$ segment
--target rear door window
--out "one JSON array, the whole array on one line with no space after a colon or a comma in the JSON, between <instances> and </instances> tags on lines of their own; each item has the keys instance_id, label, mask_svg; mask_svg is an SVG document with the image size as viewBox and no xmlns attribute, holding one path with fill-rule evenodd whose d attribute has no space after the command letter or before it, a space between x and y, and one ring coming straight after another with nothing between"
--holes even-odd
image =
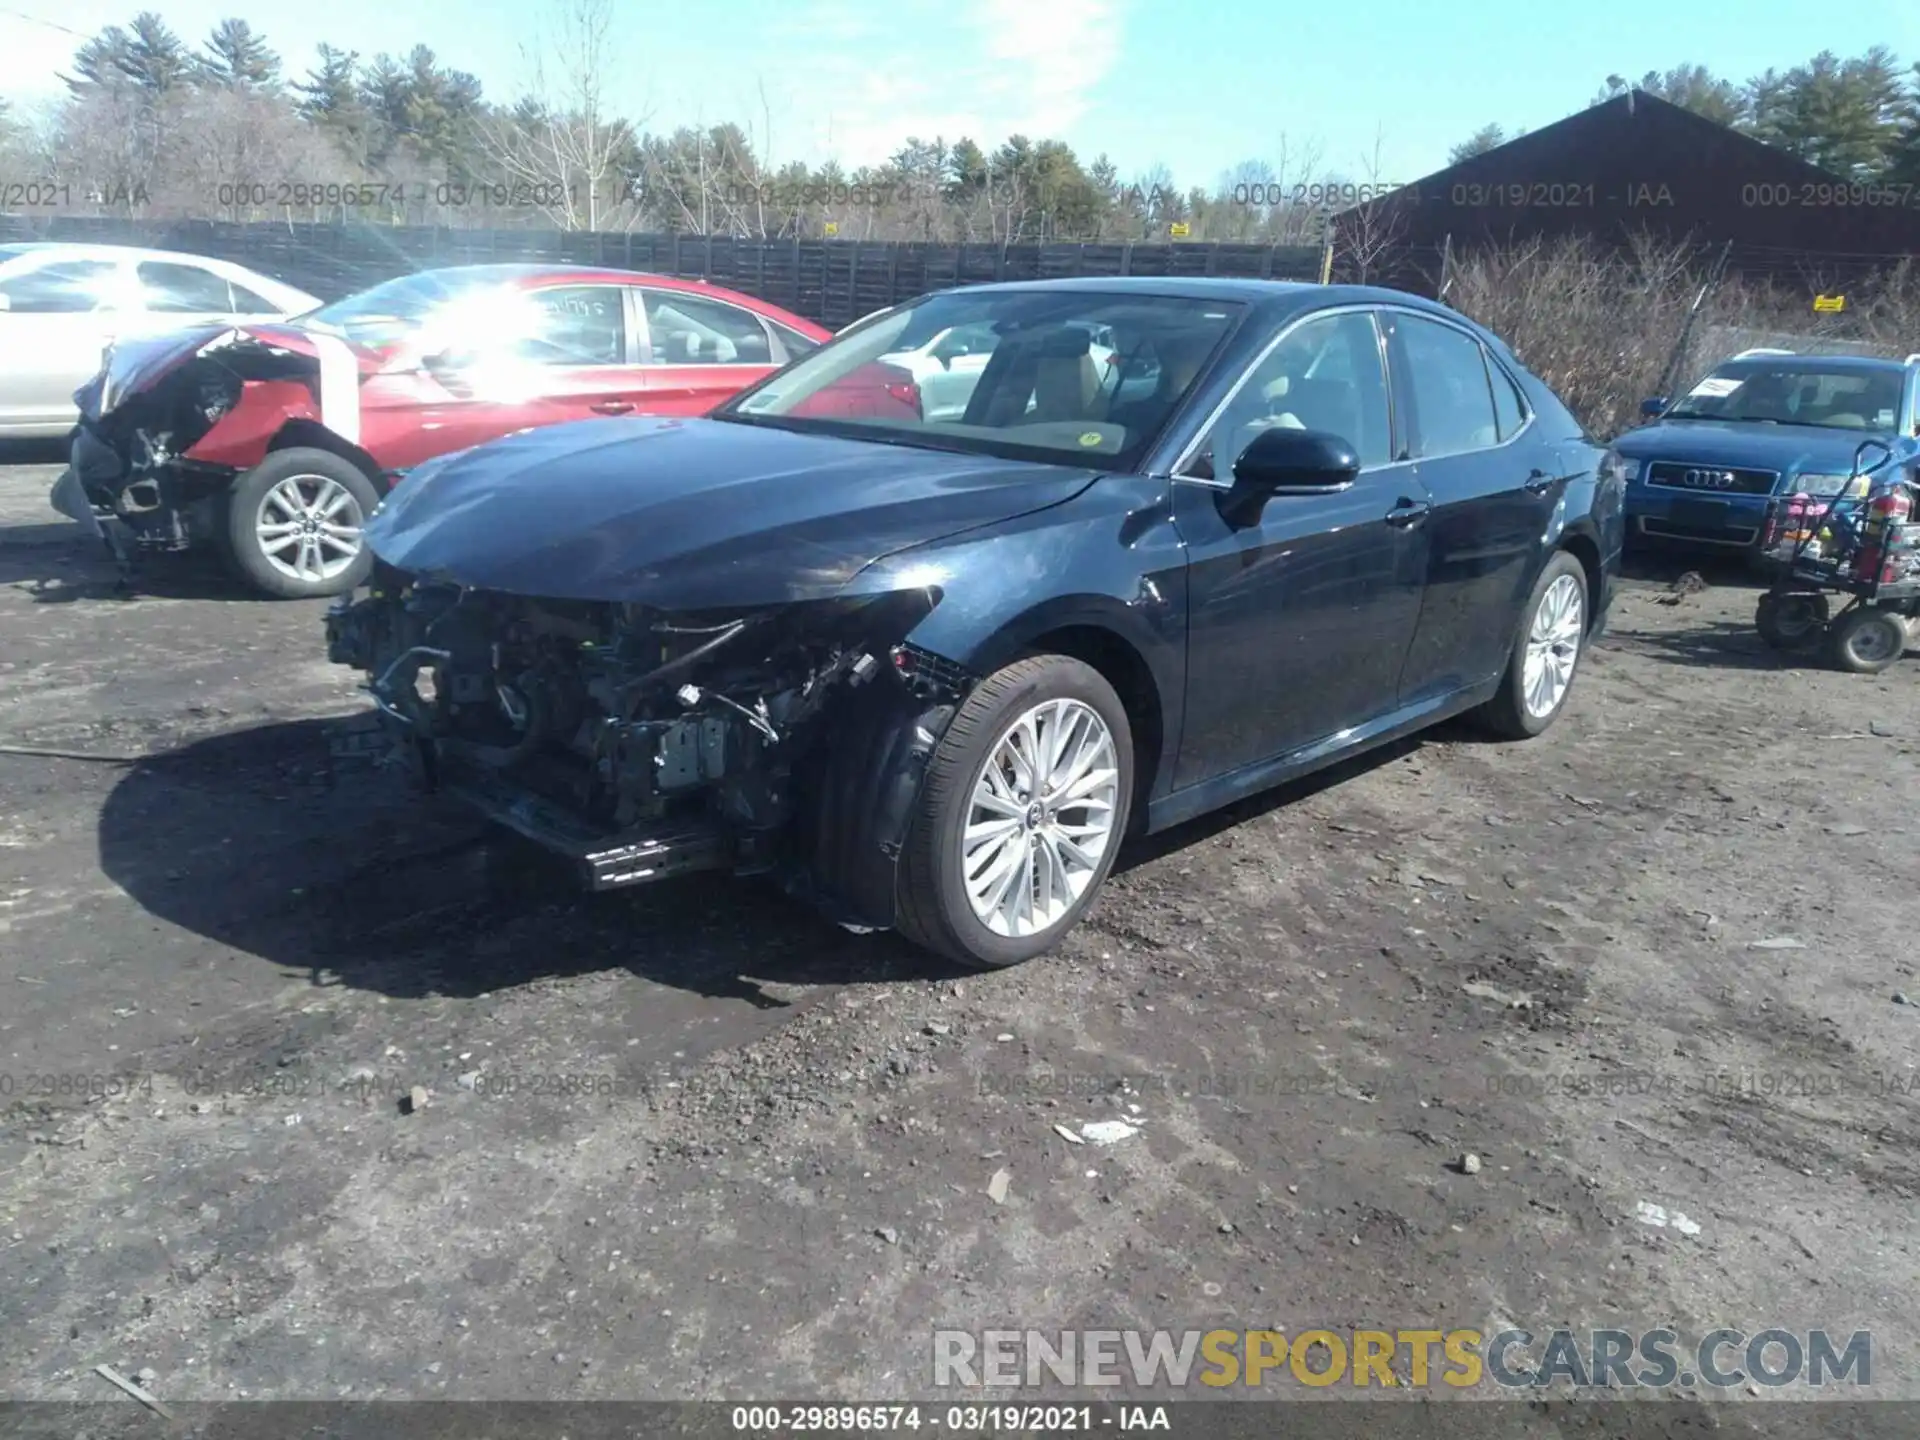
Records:
<instances>
[{"instance_id":1,"label":"rear door window","mask_svg":"<svg viewBox=\"0 0 1920 1440\"><path fill-rule=\"evenodd\" d=\"M144 261L137 266L136 272L145 308L153 313L207 314L233 314L233 303L226 279L198 266L176 263Z\"/></svg>"},{"instance_id":2,"label":"rear door window","mask_svg":"<svg viewBox=\"0 0 1920 1440\"><path fill-rule=\"evenodd\" d=\"M1526 423L1528 412L1525 401L1512 377L1489 354L1485 356L1493 393L1499 440L1503 443L1513 437Z\"/></svg>"},{"instance_id":3,"label":"rear door window","mask_svg":"<svg viewBox=\"0 0 1920 1440\"><path fill-rule=\"evenodd\" d=\"M1486 362L1480 342L1466 332L1440 322L1403 314L1394 321L1403 344L1416 426L1415 456L1432 459L1489 448L1500 443L1500 430Z\"/></svg>"},{"instance_id":4,"label":"rear door window","mask_svg":"<svg viewBox=\"0 0 1920 1440\"><path fill-rule=\"evenodd\" d=\"M642 292L654 363L670 365L701 364L772 364L774 358L770 339L760 318L739 307L708 297L670 291L647 289Z\"/></svg>"}]
</instances>

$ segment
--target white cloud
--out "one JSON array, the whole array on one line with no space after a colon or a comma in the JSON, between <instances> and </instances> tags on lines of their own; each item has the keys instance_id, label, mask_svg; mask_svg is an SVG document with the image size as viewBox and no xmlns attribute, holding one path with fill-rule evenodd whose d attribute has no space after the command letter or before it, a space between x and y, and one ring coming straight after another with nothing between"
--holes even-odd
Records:
<instances>
[{"instance_id":1,"label":"white cloud","mask_svg":"<svg viewBox=\"0 0 1920 1440\"><path fill-rule=\"evenodd\" d=\"M1116 7L1111 0L982 0L975 11L974 26L980 32L989 60L999 68L1014 97L1024 101L1026 119L1014 128L1042 134L1057 133L1079 120L1087 107L1090 94L1119 58L1121 27Z\"/></svg>"},{"instance_id":2,"label":"white cloud","mask_svg":"<svg viewBox=\"0 0 1920 1440\"><path fill-rule=\"evenodd\" d=\"M1086 115L1094 91L1120 58L1122 24L1117 0L974 0L960 16L938 0L894 0L885 26L875 25L865 5L858 13L835 3L809 11L808 80L794 100L806 119L807 159L837 158L850 167L882 161L908 137L954 139L966 135L989 147L1015 132L1038 138L1059 136Z\"/></svg>"}]
</instances>

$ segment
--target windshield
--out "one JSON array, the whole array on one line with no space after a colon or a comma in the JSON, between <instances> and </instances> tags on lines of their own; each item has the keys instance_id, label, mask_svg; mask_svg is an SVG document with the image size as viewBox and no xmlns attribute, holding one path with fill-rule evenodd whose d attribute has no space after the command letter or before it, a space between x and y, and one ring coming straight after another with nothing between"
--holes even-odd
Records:
<instances>
[{"instance_id":1,"label":"windshield","mask_svg":"<svg viewBox=\"0 0 1920 1440\"><path fill-rule=\"evenodd\" d=\"M414 334L446 314L451 304L467 304L500 295L504 289L494 277L429 272L400 277L299 316L300 322L334 330L357 342L373 347L391 344Z\"/></svg>"},{"instance_id":2,"label":"windshield","mask_svg":"<svg viewBox=\"0 0 1920 1440\"><path fill-rule=\"evenodd\" d=\"M868 319L715 412L715 418L945 448L1114 468L1131 468L1188 395L1244 309L1238 304L1114 292L949 291Z\"/></svg>"},{"instance_id":3,"label":"windshield","mask_svg":"<svg viewBox=\"0 0 1920 1440\"><path fill-rule=\"evenodd\" d=\"M1897 427L1904 375L1900 370L1827 367L1791 362L1759 365L1724 366L1710 374L1662 418L1701 419L1887 431Z\"/></svg>"}]
</instances>

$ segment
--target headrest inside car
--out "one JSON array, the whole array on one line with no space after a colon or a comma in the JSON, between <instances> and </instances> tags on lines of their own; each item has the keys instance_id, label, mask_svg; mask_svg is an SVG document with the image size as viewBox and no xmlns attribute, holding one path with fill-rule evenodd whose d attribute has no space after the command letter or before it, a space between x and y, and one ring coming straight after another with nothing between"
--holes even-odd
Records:
<instances>
[{"instance_id":1,"label":"headrest inside car","mask_svg":"<svg viewBox=\"0 0 1920 1440\"><path fill-rule=\"evenodd\" d=\"M1090 335L1083 329L1062 328L1037 337L1035 343L1041 356L1053 358L1069 358L1086 355L1090 352Z\"/></svg>"}]
</instances>

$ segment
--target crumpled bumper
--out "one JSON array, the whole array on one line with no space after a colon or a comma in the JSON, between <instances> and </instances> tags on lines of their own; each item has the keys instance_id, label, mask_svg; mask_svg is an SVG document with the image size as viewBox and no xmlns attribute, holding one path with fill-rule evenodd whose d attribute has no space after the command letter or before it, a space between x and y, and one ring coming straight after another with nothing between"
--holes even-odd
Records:
<instances>
[{"instance_id":1,"label":"crumpled bumper","mask_svg":"<svg viewBox=\"0 0 1920 1440\"><path fill-rule=\"evenodd\" d=\"M221 520L217 508L231 473L215 467L195 466L175 461L130 466L119 450L91 430L84 418L71 441L69 466L50 491L49 502L56 512L78 522L106 541L123 559L132 551L178 551L216 534Z\"/></svg>"},{"instance_id":2,"label":"crumpled bumper","mask_svg":"<svg viewBox=\"0 0 1920 1440\"><path fill-rule=\"evenodd\" d=\"M101 516L89 499L78 473L69 466L60 476L50 491L50 503L56 512L80 523L98 538L105 538Z\"/></svg>"}]
</instances>

